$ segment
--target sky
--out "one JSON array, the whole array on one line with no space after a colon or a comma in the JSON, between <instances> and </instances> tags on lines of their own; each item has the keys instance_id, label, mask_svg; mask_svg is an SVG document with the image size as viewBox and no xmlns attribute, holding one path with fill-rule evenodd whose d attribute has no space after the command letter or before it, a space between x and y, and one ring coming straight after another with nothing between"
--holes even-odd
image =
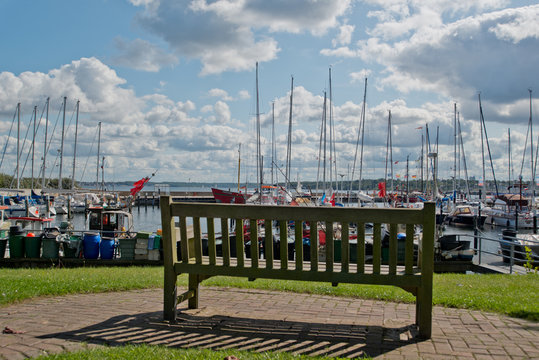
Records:
<instances>
[{"instance_id":1,"label":"sky","mask_svg":"<svg viewBox=\"0 0 539 360\"><path fill-rule=\"evenodd\" d=\"M0 0L0 144L2 153L0 172L15 176L18 138L20 153L20 176L31 177L31 146L34 142L34 173L37 178L45 150L46 102L50 98L45 175L52 178L72 177L75 162L75 181L95 181L104 174L105 181L134 181L154 173L153 182L236 182L241 158L240 182L256 182L257 97L256 66L258 62L258 112L264 183L271 182L271 163L275 163L274 181L284 182L289 127L291 131L290 180L345 179L370 178L379 178L390 172L394 178L405 179L408 159L408 177L419 179L422 147L428 128L429 152L438 152L438 178L465 178L465 166L469 177L482 178L483 154L486 160L486 179L531 179L531 156L539 143L539 130L529 129L531 93L532 119L539 93L539 4L533 1L481 0L470 1L438 0L182 0L52 0L48 1ZM494 172L490 168L487 140L481 141L479 96ZM455 160L455 118L459 119L462 144ZM104 161L103 171L97 169L98 147L100 162ZM16 104L21 103L19 132ZM34 108L37 127L33 141ZM66 97L65 123L62 105ZM365 117L361 126L364 97ZM75 107L79 100L78 124Z\"/></svg>"}]
</instances>

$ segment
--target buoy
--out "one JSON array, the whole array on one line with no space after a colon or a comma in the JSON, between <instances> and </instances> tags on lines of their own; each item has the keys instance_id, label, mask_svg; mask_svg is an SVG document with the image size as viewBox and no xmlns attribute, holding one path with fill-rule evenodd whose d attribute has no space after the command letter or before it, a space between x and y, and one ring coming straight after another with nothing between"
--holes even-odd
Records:
<instances>
[{"instance_id":1,"label":"buoy","mask_svg":"<svg viewBox=\"0 0 539 360\"><path fill-rule=\"evenodd\" d=\"M31 232L29 232L29 234L28 232L26 236L29 237L35 237L35 234Z\"/></svg>"}]
</instances>

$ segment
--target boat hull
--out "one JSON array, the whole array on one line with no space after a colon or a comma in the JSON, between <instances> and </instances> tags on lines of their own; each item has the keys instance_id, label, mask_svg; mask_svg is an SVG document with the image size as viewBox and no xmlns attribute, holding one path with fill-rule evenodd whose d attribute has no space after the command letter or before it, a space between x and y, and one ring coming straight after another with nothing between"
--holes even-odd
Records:
<instances>
[{"instance_id":1,"label":"boat hull","mask_svg":"<svg viewBox=\"0 0 539 360\"><path fill-rule=\"evenodd\" d=\"M212 188L212 193L217 203L226 203L241 204L245 204L246 200L244 194L225 190L220 189Z\"/></svg>"}]
</instances>

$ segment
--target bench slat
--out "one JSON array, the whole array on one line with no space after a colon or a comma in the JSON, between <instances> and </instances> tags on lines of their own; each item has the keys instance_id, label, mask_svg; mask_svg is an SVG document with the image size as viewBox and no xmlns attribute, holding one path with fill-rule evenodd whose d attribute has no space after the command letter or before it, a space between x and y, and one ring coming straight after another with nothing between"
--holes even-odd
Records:
<instances>
[{"instance_id":1,"label":"bench slat","mask_svg":"<svg viewBox=\"0 0 539 360\"><path fill-rule=\"evenodd\" d=\"M186 217L184 216L180 216L179 219L180 230L181 244L181 253L182 261L184 262L188 262L190 257L189 250L187 232L187 228Z\"/></svg>"},{"instance_id":2,"label":"bench slat","mask_svg":"<svg viewBox=\"0 0 539 360\"><path fill-rule=\"evenodd\" d=\"M311 257L310 255L311 269L313 271L317 271L318 269L318 255L319 257L318 250L319 243L318 236L318 221L314 220L310 221L309 220L310 234L310 251Z\"/></svg>"},{"instance_id":3,"label":"bench slat","mask_svg":"<svg viewBox=\"0 0 539 360\"><path fill-rule=\"evenodd\" d=\"M231 258L230 249L230 241L229 234L228 219L226 218L221 218L221 224L222 244L222 248L223 262L225 266L230 266L230 256Z\"/></svg>"},{"instance_id":4,"label":"bench slat","mask_svg":"<svg viewBox=\"0 0 539 360\"><path fill-rule=\"evenodd\" d=\"M274 254L273 251L273 239L272 222L269 218L264 220L265 232L265 253L264 255L267 260L266 265L267 268L270 269L273 267Z\"/></svg>"},{"instance_id":5,"label":"bench slat","mask_svg":"<svg viewBox=\"0 0 539 360\"><path fill-rule=\"evenodd\" d=\"M388 262L391 275L396 273L397 260L398 250L398 241L397 236L398 224L390 224L389 229L389 251Z\"/></svg>"},{"instance_id":6,"label":"bench slat","mask_svg":"<svg viewBox=\"0 0 539 360\"><path fill-rule=\"evenodd\" d=\"M208 253L210 260L209 260L211 265L215 265L216 261L216 248L214 218L207 218L207 227L208 233L207 231L208 241Z\"/></svg>"},{"instance_id":7,"label":"bench slat","mask_svg":"<svg viewBox=\"0 0 539 360\"><path fill-rule=\"evenodd\" d=\"M245 258L244 249L244 242L243 219L237 217L236 222L235 239L236 247L235 245L236 251L237 267L243 268L244 266L244 256Z\"/></svg>"},{"instance_id":8,"label":"bench slat","mask_svg":"<svg viewBox=\"0 0 539 360\"><path fill-rule=\"evenodd\" d=\"M357 224L357 273L364 273L365 255L365 223L361 222Z\"/></svg>"},{"instance_id":9,"label":"bench slat","mask_svg":"<svg viewBox=\"0 0 539 360\"><path fill-rule=\"evenodd\" d=\"M288 239L287 222L286 220L282 220L280 221L279 222L280 230L279 234L280 238L279 237L280 252L281 268L286 269L288 266Z\"/></svg>"},{"instance_id":10,"label":"bench slat","mask_svg":"<svg viewBox=\"0 0 539 360\"><path fill-rule=\"evenodd\" d=\"M346 273L349 272L350 257L349 234L349 223L342 223L341 226L341 259L342 267L341 271Z\"/></svg>"},{"instance_id":11,"label":"bench slat","mask_svg":"<svg viewBox=\"0 0 539 360\"><path fill-rule=\"evenodd\" d=\"M202 263L202 246L201 235L200 222L200 218L196 216L193 220L194 242L195 263L200 264Z\"/></svg>"},{"instance_id":12,"label":"bench slat","mask_svg":"<svg viewBox=\"0 0 539 360\"><path fill-rule=\"evenodd\" d=\"M258 250L258 221L255 219L251 219L250 222L250 239L251 247L250 252L252 263L252 267L254 268L258 268L258 259L259 255Z\"/></svg>"},{"instance_id":13,"label":"bench slat","mask_svg":"<svg viewBox=\"0 0 539 360\"><path fill-rule=\"evenodd\" d=\"M411 274L413 271L414 244L414 226L413 224L409 224L407 225L406 226L406 233L405 256L405 266L406 270L405 271L406 274Z\"/></svg>"},{"instance_id":14,"label":"bench slat","mask_svg":"<svg viewBox=\"0 0 539 360\"><path fill-rule=\"evenodd\" d=\"M303 269L303 225L302 221L298 220L294 220L294 226L295 234L294 238L295 244L295 256L296 260L295 267L296 269L301 270Z\"/></svg>"},{"instance_id":15,"label":"bench slat","mask_svg":"<svg viewBox=\"0 0 539 360\"><path fill-rule=\"evenodd\" d=\"M381 260L381 224L379 223L374 223L373 228L373 273L375 274L379 274L380 272Z\"/></svg>"},{"instance_id":16,"label":"bench slat","mask_svg":"<svg viewBox=\"0 0 539 360\"><path fill-rule=\"evenodd\" d=\"M297 280L321 282L363 284L369 284L392 285L408 287L418 287L421 281L420 274L406 275L403 272L398 274L387 274L388 267L384 266L386 274L375 274L369 273L363 274L340 272L318 271L304 271L285 269L275 269L242 267L232 266L224 268L221 266L214 266L203 264L192 264L176 263L174 267L177 273L194 273L203 275L216 276L225 274L228 276L254 278L261 278L291 280Z\"/></svg>"}]
</instances>

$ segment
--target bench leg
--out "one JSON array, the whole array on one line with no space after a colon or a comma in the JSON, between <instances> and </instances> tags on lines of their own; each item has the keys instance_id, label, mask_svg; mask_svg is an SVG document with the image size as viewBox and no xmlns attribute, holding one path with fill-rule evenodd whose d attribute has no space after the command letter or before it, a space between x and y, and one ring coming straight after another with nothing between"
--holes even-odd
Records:
<instances>
[{"instance_id":1,"label":"bench leg","mask_svg":"<svg viewBox=\"0 0 539 360\"><path fill-rule=\"evenodd\" d=\"M419 287L418 292L416 303L416 323L418 326L419 333L419 337L425 339L430 339L432 331L432 288L425 289L425 287Z\"/></svg>"},{"instance_id":2,"label":"bench leg","mask_svg":"<svg viewBox=\"0 0 539 360\"><path fill-rule=\"evenodd\" d=\"M164 279L164 320L167 320L171 322L175 322L176 318L177 306L177 275L173 270L168 272L165 268Z\"/></svg>"},{"instance_id":3,"label":"bench leg","mask_svg":"<svg viewBox=\"0 0 539 360\"><path fill-rule=\"evenodd\" d=\"M188 303L188 308L191 309L196 309L198 308L199 298L199 287L200 281L201 283L200 276L197 274L189 274L189 279L188 288L189 292L193 291L193 296L189 298Z\"/></svg>"}]
</instances>

